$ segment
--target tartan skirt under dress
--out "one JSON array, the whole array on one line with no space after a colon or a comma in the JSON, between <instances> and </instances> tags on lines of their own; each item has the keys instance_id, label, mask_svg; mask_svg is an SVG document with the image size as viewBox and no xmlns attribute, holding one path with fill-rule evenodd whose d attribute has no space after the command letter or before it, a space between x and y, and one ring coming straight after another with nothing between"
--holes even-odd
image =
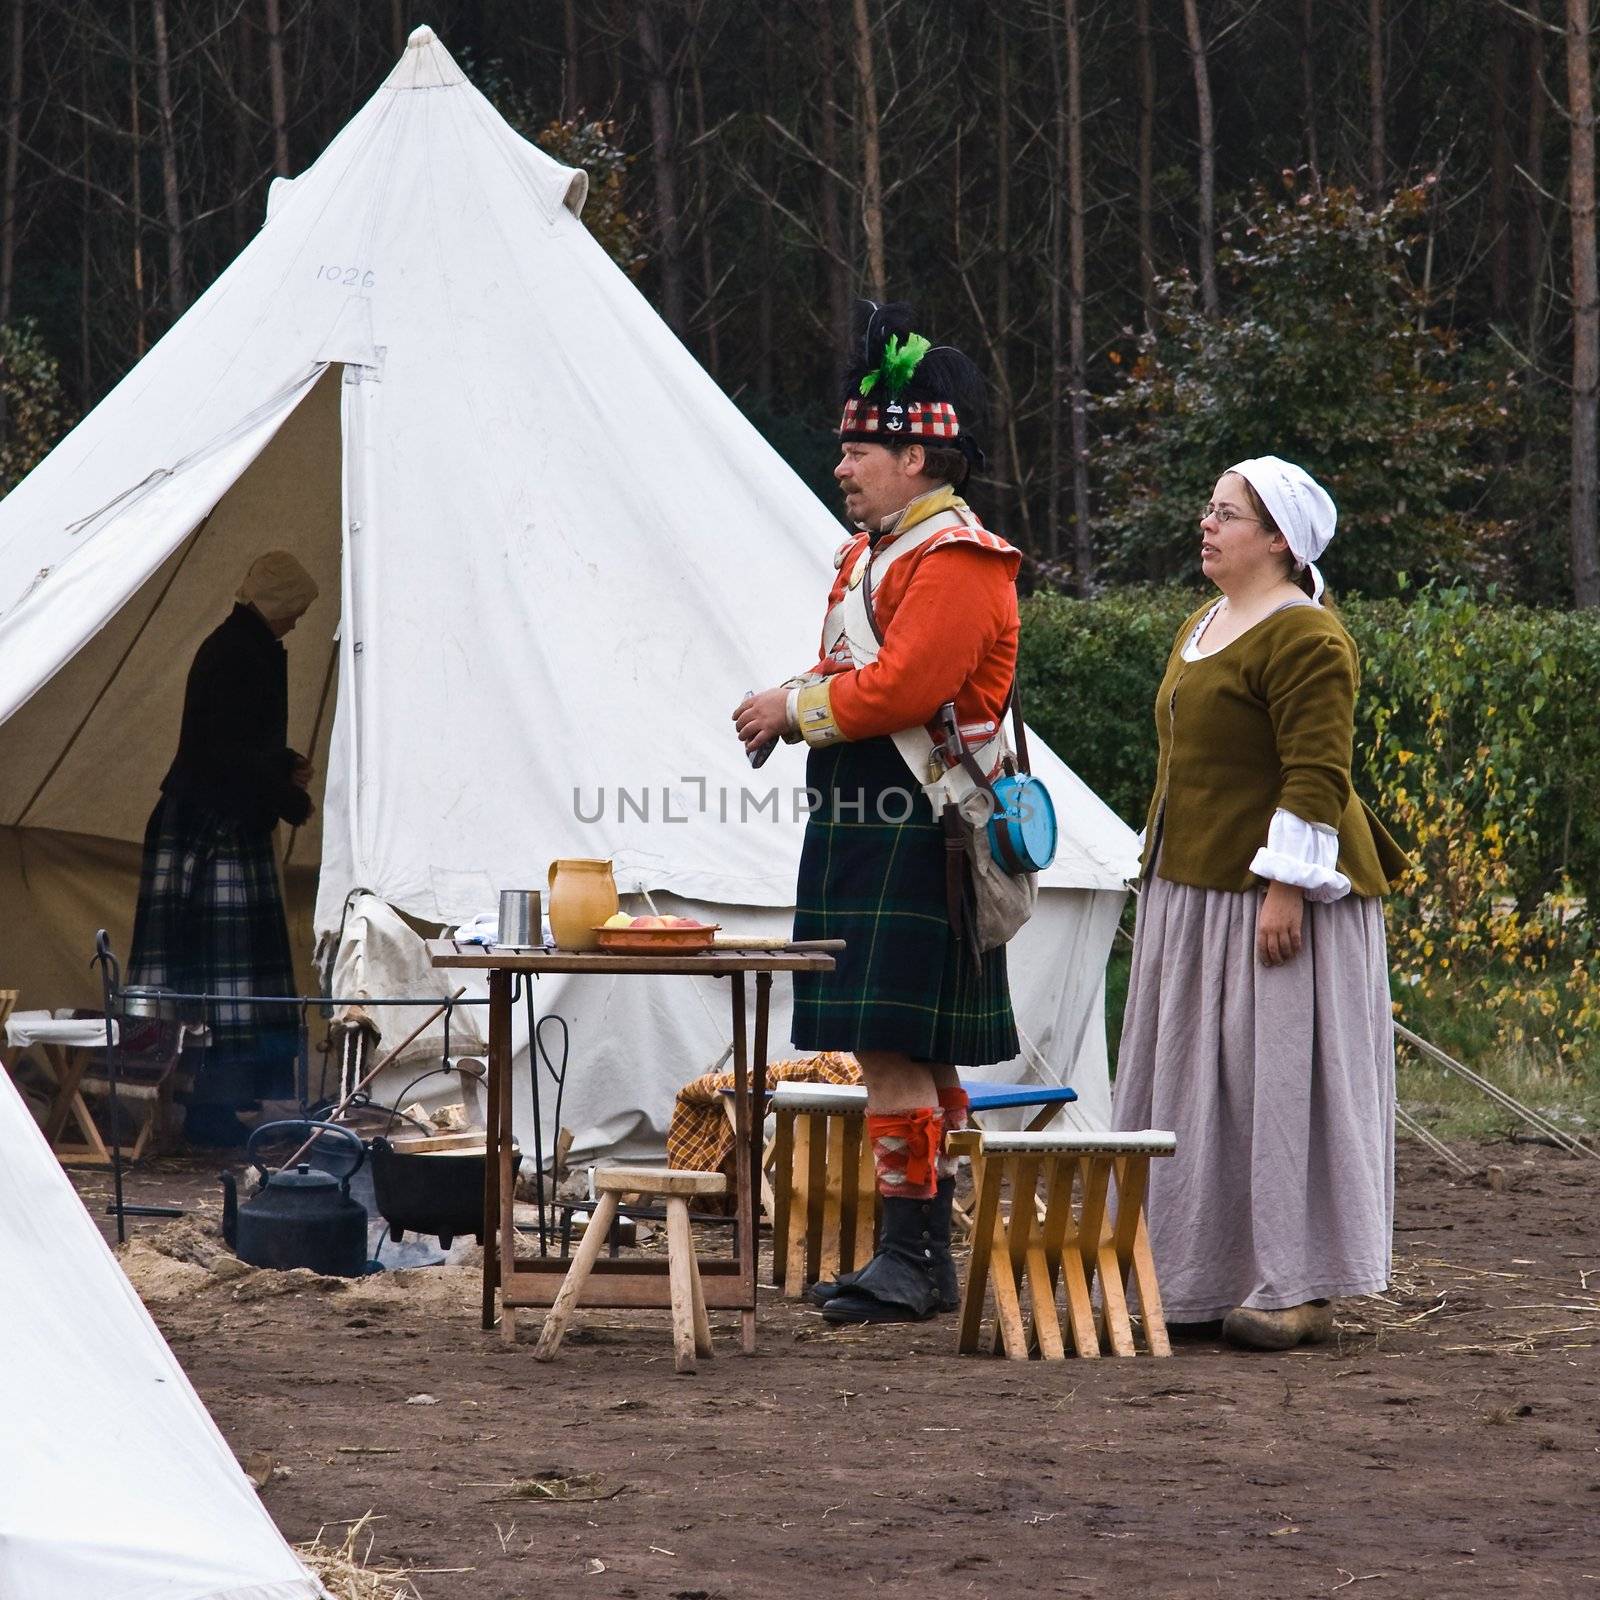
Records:
<instances>
[{"instance_id":1,"label":"tartan skirt under dress","mask_svg":"<svg viewBox=\"0 0 1600 1600\"><path fill-rule=\"evenodd\" d=\"M293 1007L250 1005L249 995L291 995L295 992L291 951L271 832L253 828L169 794L159 802L147 826L128 982L135 985L236 997L205 1007L211 1036L192 1098L195 1103L243 1106L292 1094L299 1022Z\"/></svg>"},{"instance_id":2,"label":"tartan skirt under dress","mask_svg":"<svg viewBox=\"0 0 1600 1600\"><path fill-rule=\"evenodd\" d=\"M1005 947L985 953L977 965L947 925L944 834L891 739L884 737L811 750L806 779L817 800L806 827L798 879L794 938L843 938L847 944L831 974L794 974L793 1042L797 1048L822 1051L892 1050L926 1062L971 1066L1010 1060L1019 1050L1009 991Z\"/></svg>"}]
</instances>

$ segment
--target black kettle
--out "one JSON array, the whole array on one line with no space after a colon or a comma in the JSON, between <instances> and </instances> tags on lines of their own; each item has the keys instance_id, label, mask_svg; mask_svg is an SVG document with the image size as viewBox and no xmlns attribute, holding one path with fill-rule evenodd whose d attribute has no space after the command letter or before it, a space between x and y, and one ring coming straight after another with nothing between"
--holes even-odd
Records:
<instances>
[{"instance_id":1,"label":"black kettle","mask_svg":"<svg viewBox=\"0 0 1600 1600\"><path fill-rule=\"evenodd\" d=\"M241 1207L232 1173L220 1175L224 1193L223 1236L242 1261L256 1266L286 1269L305 1267L321 1274L354 1277L367 1272L367 1211L349 1195L349 1182L366 1157L365 1145L352 1130L338 1125L307 1120L272 1122L256 1127L247 1143L246 1156L262 1175L261 1187ZM337 1156L354 1158L346 1170L338 1175L302 1163L286 1170L272 1171L254 1154L264 1136L290 1129L302 1131L307 1138L316 1132L318 1148L338 1147Z\"/></svg>"}]
</instances>

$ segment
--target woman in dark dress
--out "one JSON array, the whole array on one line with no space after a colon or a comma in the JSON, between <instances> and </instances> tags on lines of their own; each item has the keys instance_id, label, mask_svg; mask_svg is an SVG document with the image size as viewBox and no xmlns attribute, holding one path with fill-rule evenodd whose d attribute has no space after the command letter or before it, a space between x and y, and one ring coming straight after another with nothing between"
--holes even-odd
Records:
<instances>
[{"instance_id":1,"label":"woman in dark dress","mask_svg":"<svg viewBox=\"0 0 1600 1600\"><path fill-rule=\"evenodd\" d=\"M210 1036L185 1119L185 1135L193 1143L228 1146L243 1143L246 1131L236 1112L290 1092L298 1028L292 1008L251 1005L249 996L294 993L293 965L274 843L277 822L300 826L312 816L310 763L287 745L287 654L281 641L317 596L317 587L293 556L279 550L258 558L243 581L233 611L201 645L188 675L178 750L147 828L129 974L130 984L230 997L208 1006Z\"/></svg>"}]
</instances>

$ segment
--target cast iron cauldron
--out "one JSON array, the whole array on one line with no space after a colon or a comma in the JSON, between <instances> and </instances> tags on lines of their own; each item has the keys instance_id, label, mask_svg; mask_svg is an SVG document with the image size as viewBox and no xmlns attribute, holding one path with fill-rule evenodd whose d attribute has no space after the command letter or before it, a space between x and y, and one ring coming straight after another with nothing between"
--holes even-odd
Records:
<instances>
[{"instance_id":1,"label":"cast iron cauldron","mask_svg":"<svg viewBox=\"0 0 1600 1600\"><path fill-rule=\"evenodd\" d=\"M384 1137L373 1138L370 1148L375 1204L389 1225L390 1239L401 1243L407 1230L420 1234L436 1234L441 1249L448 1250L456 1236L472 1235L483 1245L484 1188L486 1155L483 1149L415 1152ZM521 1152L513 1140L512 1161L514 1168Z\"/></svg>"},{"instance_id":2,"label":"cast iron cauldron","mask_svg":"<svg viewBox=\"0 0 1600 1600\"><path fill-rule=\"evenodd\" d=\"M355 1132L337 1125L306 1120L273 1122L256 1127L247 1143L246 1156L263 1176L260 1189L241 1207L232 1174L221 1174L224 1193L223 1235L240 1259L252 1265L282 1269L304 1267L326 1275L358 1277L367 1271L367 1214L364 1207L349 1196L349 1181L365 1159L365 1147ZM320 1129L317 1148L351 1160L347 1170L337 1175L303 1163L286 1171L271 1171L254 1153L266 1135L292 1129L307 1137Z\"/></svg>"}]
</instances>

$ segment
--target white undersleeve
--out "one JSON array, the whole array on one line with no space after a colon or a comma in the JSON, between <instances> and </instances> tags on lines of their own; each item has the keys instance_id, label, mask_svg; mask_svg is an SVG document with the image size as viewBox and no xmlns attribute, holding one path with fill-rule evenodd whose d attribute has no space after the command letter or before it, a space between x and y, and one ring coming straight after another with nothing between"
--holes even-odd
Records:
<instances>
[{"instance_id":1,"label":"white undersleeve","mask_svg":"<svg viewBox=\"0 0 1600 1600\"><path fill-rule=\"evenodd\" d=\"M1339 843L1337 829L1307 822L1281 807L1273 813L1266 845L1258 850L1250 864L1251 873L1301 888L1309 901L1326 903L1345 897L1352 887L1348 878L1337 870Z\"/></svg>"}]
</instances>

